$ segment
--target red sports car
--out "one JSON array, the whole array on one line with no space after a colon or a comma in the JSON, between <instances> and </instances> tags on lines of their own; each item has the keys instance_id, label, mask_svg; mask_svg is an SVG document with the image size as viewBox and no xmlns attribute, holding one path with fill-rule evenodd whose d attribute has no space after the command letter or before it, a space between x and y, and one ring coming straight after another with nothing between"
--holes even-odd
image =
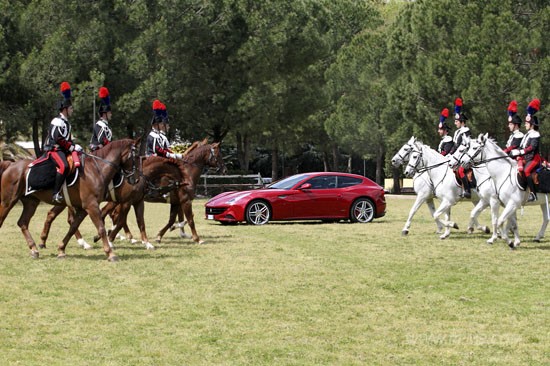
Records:
<instances>
[{"instance_id":1,"label":"red sports car","mask_svg":"<svg viewBox=\"0 0 550 366\"><path fill-rule=\"evenodd\" d=\"M205 204L206 210L206 219L219 221L223 224L235 223L245 221L250 224L257 225L263 225L272 220L316 220L337 221L343 219L365 223L385 215L386 204L383 188L369 179L359 175L331 172L316 172L295 175L273 183L265 188L253 190L225 192L214 197Z\"/></svg>"}]
</instances>

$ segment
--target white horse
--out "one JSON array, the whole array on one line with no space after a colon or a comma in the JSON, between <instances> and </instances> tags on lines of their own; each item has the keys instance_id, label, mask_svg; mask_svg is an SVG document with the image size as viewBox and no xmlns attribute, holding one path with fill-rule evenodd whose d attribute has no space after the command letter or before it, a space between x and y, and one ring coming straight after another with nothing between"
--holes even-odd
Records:
<instances>
[{"instance_id":1,"label":"white horse","mask_svg":"<svg viewBox=\"0 0 550 366\"><path fill-rule=\"evenodd\" d=\"M516 212L518 208L526 205L528 196L528 191L520 189L518 182L518 173L517 162L513 160L491 139L490 139L487 134L479 136L478 140L472 140L467 153L462 156L461 162L465 164L473 164L473 165L485 163L497 190L498 199L506 206L497 221L497 227L501 228L505 221ZM527 205L540 205L543 215L543 223L537 235L534 240L538 242L543 238L549 221L549 215L548 198L545 194L545 200L535 201ZM513 249L520 245L520 240L517 238L513 241L507 237L507 230L500 230L501 234L509 246Z\"/></svg>"},{"instance_id":2,"label":"white horse","mask_svg":"<svg viewBox=\"0 0 550 366\"><path fill-rule=\"evenodd\" d=\"M425 190L425 185L422 180L413 180L413 185L417 198L410 211L408 218L402 233L403 235L407 235L411 224L412 219L422 203L426 202L432 217L436 211L433 196L428 193L430 192ZM402 165L409 162L411 152L416 149L419 150L422 144L413 136L405 143L393 157L392 160L392 165L397 168ZM471 218L468 228L468 232L472 234L475 229L488 233L490 232L489 227L480 225L477 219L482 210L490 204L482 205L478 203L472 212ZM443 231L443 227L439 223L435 223L438 224L437 233L441 233ZM473 189L473 198L472 202L475 203L475 199L477 196L477 192ZM446 220L449 219L447 215ZM448 213L450 215L450 209Z\"/></svg>"},{"instance_id":3,"label":"white horse","mask_svg":"<svg viewBox=\"0 0 550 366\"><path fill-rule=\"evenodd\" d=\"M501 203L498 197L497 189L492 179L485 163L471 166L477 183L476 188L477 193L480 198L470 215L469 233L473 232L473 225L477 222L477 218L484 209L490 206L493 230L491 238L487 240L487 244L492 244L498 237L498 230L497 226L498 214ZM451 155L449 164L452 169L456 169L460 165L464 165L462 159L466 154L470 146L471 139L467 137L462 139L462 144L456 149L455 153ZM513 233L517 241L519 241L519 233L517 227L515 214L510 217L508 227ZM485 233L489 233L488 229Z\"/></svg>"},{"instance_id":4,"label":"white horse","mask_svg":"<svg viewBox=\"0 0 550 366\"><path fill-rule=\"evenodd\" d=\"M450 208L458 202L461 198L461 193L462 189L456 180L455 174L449 167L448 160L436 151L427 146L417 141L416 145L420 149L413 149L410 155L409 162L405 170L405 174L409 176L414 176L413 184L417 193L417 199L411 210L417 210L421 203L427 199L437 197L441 202L438 208L432 215L438 227L443 226L445 231L439 238L444 239L450 235L450 228L458 229L458 225L450 220ZM407 231L410 226L410 220L408 220L404 227L403 232Z\"/></svg>"}]
</instances>

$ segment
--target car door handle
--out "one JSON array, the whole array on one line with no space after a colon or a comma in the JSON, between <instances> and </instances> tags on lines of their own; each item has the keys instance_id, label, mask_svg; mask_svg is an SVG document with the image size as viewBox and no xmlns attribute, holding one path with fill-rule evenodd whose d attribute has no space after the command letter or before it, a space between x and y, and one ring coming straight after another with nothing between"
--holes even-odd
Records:
<instances>
[{"instance_id":1,"label":"car door handle","mask_svg":"<svg viewBox=\"0 0 550 366\"><path fill-rule=\"evenodd\" d=\"M283 199L287 197L287 195L280 195L282 196L278 196L278 198Z\"/></svg>"}]
</instances>

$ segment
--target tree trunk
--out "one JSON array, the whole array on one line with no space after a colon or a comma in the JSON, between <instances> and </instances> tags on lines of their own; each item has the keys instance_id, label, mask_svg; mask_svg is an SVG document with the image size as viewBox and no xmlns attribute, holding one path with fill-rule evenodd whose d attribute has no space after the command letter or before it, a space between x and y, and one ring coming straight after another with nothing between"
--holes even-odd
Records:
<instances>
[{"instance_id":1,"label":"tree trunk","mask_svg":"<svg viewBox=\"0 0 550 366\"><path fill-rule=\"evenodd\" d=\"M250 153L250 144L248 134L245 133L244 136L239 132L236 133L237 147L237 155L239 163L240 169L243 171L249 171Z\"/></svg>"},{"instance_id":2,"label":"tree trunk","mask_svg":"<svg viewBox=\"0 0 550 366\"><path fill-rule=\"evenodd\" d=\"M35 156L38 157L42 155L42 152L40 144L39 135L39 121L38 119L34 119L32 123L32 137L34 146Z\"/></svg>"},{"instance_id":3,"label":"tree trunk","mask_svg":"<svg viewBox=\"0 0 550 366\"><path fill-rule=\"evenodd\" d=\"M279 152L278 147L276 142L274 142L274 144L272 148L272 174L271 172L272 180L274 181L278 179L278 158Z\"/></svg>"},{"instance_id":4,"label":"tree trunk","mask_svg":"<svg viewBox=\"0 0 550 366\"><path fill-rule=\"evenodd\" d=\"M339 167L339 154L338 147L336 143L333 143L332 146L332 161L333 159L332 166L332 171L338 171Z\"/></svg>"},{"instance_id":5,"label":"tree trunk","mask_svg":"<svg viewBox=\"0 0 550 366\"><path fill-rule=\"evenodd\" d=\"M400 173L398 168L393 168L392 166L393 180L393 193L398 194L401 192L400 181L399 176L400 178Z\"/></svg>"},{"instance_id":6,"label":"tree trunk","mask_svg":"<svg viewBox=\"0 0 550 366\"><path fill-rule=\"evenodd\" d=\"M376 181L379 185L384 186L384 171L383 173L384 163L385 150L384 145L380 144L378 149L376 163Z\"/></svg>"}]
</instances>

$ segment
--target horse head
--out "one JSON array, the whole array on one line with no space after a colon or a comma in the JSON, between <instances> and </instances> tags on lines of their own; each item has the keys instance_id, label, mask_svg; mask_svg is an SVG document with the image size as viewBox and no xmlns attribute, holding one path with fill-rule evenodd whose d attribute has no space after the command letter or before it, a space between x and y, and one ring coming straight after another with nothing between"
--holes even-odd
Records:
<instances>
[{"instance_id":1,"label":"horse head","mask_svg":"<svg viewBox=\"0 0 550 366\"><path fill-rule=\"evenodd\" d=\"M466 155L470 146L471 137L464 136L461 143L452 155L450 155L449 165L453 170L457 169L461 165L466 168L471 164L467 163L464 163L463 159Z\"/></svg>"},{"instance_id":2,"label":"horse head","mask_svg":"<svg viewBox=\"0 0 550 366\"><path fill-rule=\"evenodd\" d=\"M413 177L423 165L423 153L421 149L412 149L410 153L409 154L410 156L409 161L406 167L404 172L407 177Z\"/></svg>"},{"instance_id":3,"label":"horse head","mask_svg":"<svg viewBox=\"0 0 550 366\"><path fill-rule=\"evenodd\" d=\"M223 160L221 153L220 143L218 142L219 143L214 143L210 145L210 153L207 164L211 167L216 168L217 168L217 172L222 173L220 174L225 174L227 173L227 169Z\"/></svg>"},{"instance_id":4,"label":"horse head","mask_svg":"<svg viewBox=\"0 0 550 366\"><path fill-rule=\"evenodd\" d=\"M396 168L400 166L409 159L411 151L417 147L416 144L416 139L413 135L406 144L404 144L397 153L393 156L392 161L392 166Z\"/></svg>"}]
</instances>

